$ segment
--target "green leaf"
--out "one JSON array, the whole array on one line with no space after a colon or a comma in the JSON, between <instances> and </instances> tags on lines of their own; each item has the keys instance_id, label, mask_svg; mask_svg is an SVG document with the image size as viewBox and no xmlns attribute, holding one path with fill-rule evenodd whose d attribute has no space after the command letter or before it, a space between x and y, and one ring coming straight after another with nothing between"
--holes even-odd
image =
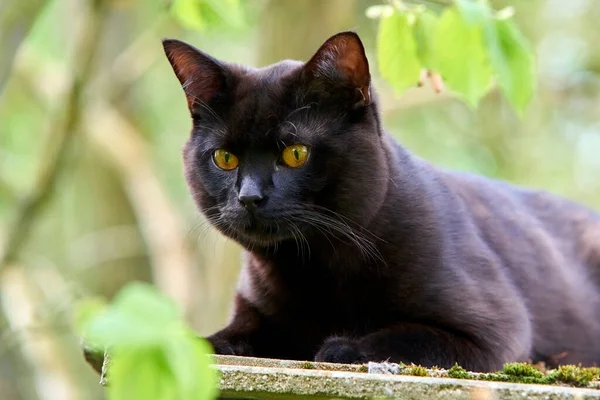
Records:
<instances>
[{"instance_id":1,"label":"green leaf","mask_svg":"<svg viewBox=\"0 0 600 400\"><path fill-rule=\"evenodd\" d=\"M534 58L532 50L529 44L519 31L513 21L509 19L501 19L489 21L485 28L485 36L490 62L499 85L514 108L521 116L535 89L535 79Z\"/></svg>"},{"instance_id":2,"label":"green leaf","mask_svg":"<svg viewBox=\"0 0 600 400\"><path fill-rule=\"evenodd\" d=\"M221 23L228 25L230 27L239 27L243 25L244 21L242 8L239 0L196 0L199 4L202 13L205 17L207 21L214 25Z\"/></svg>"},{"instance_id":3,"label":"green leaf","mask_svg":"<svg viewBox=\"0 0 600 400\"><path fill-rule=\"evenodd\" d=\"M421 65L417 56L417 46L413 32L414 20L414 14L404 13L397 11L392 14L382 19L380 25L378 37L378 53L379 69L382 77L388 81L397 93L400 93L408 88L417 84L420 75Z\"/></svg>"},{"instance_id":4,"label":"green leaf","mask_svg":"<svg viewBox=\"0 0 600 400\"><path fill-rule=\"evenodd\" d=\"M171 300L157 291L153 286L147 284L133 283L122 289L110 306L98 312L99 307L96 301L85 302L80 308L80 321L83 331L93 339L92 343L100 347L107 347L112 360L108 374L108 400L138 399L151 400L213 400L217 395L217 373L207 355L212 351L207 341L199 338L185 325L177 309Z\"/></svg>"},{"instance_id":5,"label":"green leaf","mask_svg":"<svg viewBox=\"0 0 600 400\"><path fill-rule=\"evenodd\" d=\"M474 26L480 26L486 22L491 16L491 10L486 0L455 0L456 8L464 21L469 25Z\"/></svg>"},{"instance_id":6,"label":"green leaf","mask_svg":"<svg viewBox=\"0 0 600 400\"><path fill-rule=\"evenodd\" d=\"M179 398L175 378L170 370L164 353L158 349L151 349L142 351L124 351L113 354L109 375L110 382L107 388L108 400L133 400L137 399L152 400L175 400Z\"/></svg>"},{"instance_id":7,"label":"green leaf","mask_svg":"<svg viewBox=\"0 0 600 400\"><path fill-rule=\"evenodd\" d=\"M187 29L200 30L204 29L205 23L203 16L199 7L198 6L198 0L175 0L172 5L171 12L177 21Z\"/></svg>"},{"instance_id":8,"label":"green leaf","mask_svg":"<svg viewBox=\"0 0 600 400\"><path fill-rule=\"evenodd\" d=\"M457 9L453 7L445 11L438 22L433 45L435 56L435 69L442 77L446 85L460 96L473 108L477 106L478 102L488 89L492 78L491 71L485 52L482 29L476 25L469 24Z\"/></svg>"},{"instance_id":9,"label":"green leaf","mask_svg":"<svg viewBox=\"0 0 600 400\"><path fill-rule=\"evenodd\" d=\"M146 346L160 344L170 335L183 329L183 325L180 319L180 314L172 301L151 286L146 284L135 283L127 286L117 295L113 303L106 311L89 322L86 328L86 333L93 345L100 345L108 347L117 345L136 346Z\"/></svg>"},{"instance_id":10,"label":"green leaf","mask_svg":"<svg viewBox=\"0 0 600 400\"><path fill-rule=\"evenodd\" d=\"M223 23L231 27L238 27L243 25L244 21L241 4L239 0L175 0L172 5L171 12L177 21L186 28L196 30L202 30L211 25L215 25Z\"/></svg>"},{"instance_id":11,"label":"green leaf","mask_svg":"<svg viewBox=\"0 0 600 400\"><path fill-rule=\"evenodd\" d=\"M176 379L180 399L208 399L215 398L217 394L217 383L218 374L217 370L211 367L207 356L211 351L211 347L205 340L190 336L184 340L172 341L168 342L165 347L165 353L167 356L167 362Z\"/></svg>"},{"instance_id":12,"label":"green leaf","mask_svg":"<svg viewBox=\"0 0 600 400\"><path fill-rule=\"evenodd\" d=\"M101 315L106 309L107 305L105 300L100 297L89 297L79 302L74 310L73 321L74 326L77 332L84 335L86 328L93 319Z\"/></svg>"},{"instance_id":13,"label":"green leaf","mask_svg":"<svg viewBox=\"0 0 600 400\"><path fill-rule=\"evenodd\" d=\"M434 14L428 11L418 13L414 31L417 48L417 54L423 66L429 69L433 68L435 56L433 52L433 41L438 19Z\"/></svg>"}]
</instances>

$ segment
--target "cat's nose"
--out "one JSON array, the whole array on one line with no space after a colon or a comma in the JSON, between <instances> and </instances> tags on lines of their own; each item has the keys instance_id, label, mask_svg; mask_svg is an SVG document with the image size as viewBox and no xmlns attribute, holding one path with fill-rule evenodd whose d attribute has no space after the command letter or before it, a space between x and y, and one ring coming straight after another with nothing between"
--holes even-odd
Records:
<instances>
[{"instance_id":1,"label":"cat's nose","mask_svg":"<svg viewBox=\"0 0 600 400\"><path fill-rule=\"evenodd\" d=\"M263 186L258 178L248 175L242 179L238 195L238 199L241 205L250 210L255 208L259 206L266 201Z\"/></svg>"},{"instance_id":2,"label":"cat's nose","mask_svg":"<svg viewBox=\"0 0 600 400\"><path fill-rule=\"evenodd\" d=\"M243 206L249 209L255 208L261 205L261 204L264 200L264 196L260 194L243 194L245 195L239 194L238 199Z\"/></svg>"}]
</instances>

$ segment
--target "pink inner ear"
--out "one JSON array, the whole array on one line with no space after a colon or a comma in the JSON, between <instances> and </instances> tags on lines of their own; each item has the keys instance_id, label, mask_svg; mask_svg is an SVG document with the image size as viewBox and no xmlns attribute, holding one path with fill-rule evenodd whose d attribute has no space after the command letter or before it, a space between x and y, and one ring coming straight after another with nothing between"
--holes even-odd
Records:
<instances>
[{"instance_id":1,"label":"pink inner ear","mask_svg":"<svg viewBox=\"0 0 600 400\"><path fill-rule=\"evenodd\" d=\"M333 36L325 42L313 57L307 64L307 69L313 73L316 77L320 76L324 71L335 69L341 77L357 89L360 94L358 100L364 105L370 102L369 88L370 82L370 76L368 62L361 42L358 36L352 32L344 32Z\"/></svg>"},{"instance_id":2,"label":"pink inner ear","mask_svg":"<svg viewBox=\"0 0 600 400\"><path fill-rule=\"evenodd\" d=\"M368 64L363 48L354 40L344 39L339 47L335 49L338 53L336 63L339 71L344 76L355 86L359 89L370 84L370 76Z\"/></svg>"},{"instance_id":3,"label":"pink inner ear","mask_svg":"<svg viewBox=\"0 0 600 400\"><path fill-rule=\"evenodd\" d=\"M222 72L219 66L195 49L181 42L170 42L165 45L165 51L177 77L180 82L185 93L190 110L198 103L206 103L216 94L223 89Z\"/></svg>"}]
</instances>

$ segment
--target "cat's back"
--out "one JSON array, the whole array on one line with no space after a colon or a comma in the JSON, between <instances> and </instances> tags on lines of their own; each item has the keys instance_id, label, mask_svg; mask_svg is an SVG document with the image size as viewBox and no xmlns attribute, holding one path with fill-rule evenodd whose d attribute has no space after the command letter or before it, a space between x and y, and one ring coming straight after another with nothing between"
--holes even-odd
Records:
<instances>
[{"instance_id":1,"label":"cat's back","mask_svg":"<svg viewBox=\"0 0 600 400\"><path fill-rule=\"evenodd\" d=\"M444 171L442 180L448 185L462 204L463 212L481 244L497 261L497 266L521 295L529 312L533 334L533 357L546 360L559 353L568 354L566 360L596 362L600 354L600 345L597 340L600 330L600 214L590 209L565 198L542 191L529 189L471 174Z\"/></svg>"},{"instance_id":2,"label":"cat's back","mask_svg":"<svg viewBox=\"0 0 600 400\"><path fill-rule=\"evenodd\" d=\"M522 265L530 265L526 270L535 275L545 270L543 263L551 265L554 271L562 271L566 274L579 269L590 275L600 288L600 214L590 208L571 200L545 191L528 188L468 172L454 171L438 167L415 155L407 152L397 144L395 148L402 167L426 185L429 199L436 214L435 221L447 235L447 242L473 249L487 247L496 254L507 267L522 273ZM468 243L468 237L480 243Z\"/></svg>"},{"instance_id":3,"label":"cat's back","mask_svg":"<svg viewBox=\"0 0 600 400\"><path fill-rule=\"evenodd\" d=\"M557 251L564 255L573 264L579 263L592 265L600 271L600 214L590 208L569 199L541 190L531 189L469 173L444 171L445 179L451 186L461 200L475 225L486 231L492 236L499 236L501 230L505 236L504 240L513 244L521 239L523 244L537 242L541 247L548 246L546 253Z\"/></svg>"}]
</instances>

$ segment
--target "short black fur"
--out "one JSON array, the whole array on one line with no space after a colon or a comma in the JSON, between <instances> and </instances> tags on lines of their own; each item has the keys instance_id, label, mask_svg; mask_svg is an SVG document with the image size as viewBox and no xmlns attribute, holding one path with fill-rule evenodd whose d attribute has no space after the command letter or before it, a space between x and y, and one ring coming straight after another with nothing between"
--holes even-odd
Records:
<instances>
[{"instance_id":1,"label":"short black fur","mask_svg":"<svg viewBox=\"0 0 600 400\"><path fill-rule=\"evenodd\" d=\"M284 61L260 70L221 62L184 43L165 39L164 49L185 91L193 121L193 131L184 149L185 176L198 207L212 225L247 249L230 325L208 338L217 353L289 359L347 362L391 360L450 368L455 362L473 371L493 371L512 361L548 361L561 354L560 363L596 364L600 359L600 216L585 207L544 192L533 191L477 176L442 170L409 153L382 130L363 46L356 33L343 32L329 39L307 63ZM296 143L311 148L306 164L293 169L282 163L281 150ZM225 149L238 157L240 166L230 171L219 170L212 158L216 149Z\"/></svg>"}]
</instances>

